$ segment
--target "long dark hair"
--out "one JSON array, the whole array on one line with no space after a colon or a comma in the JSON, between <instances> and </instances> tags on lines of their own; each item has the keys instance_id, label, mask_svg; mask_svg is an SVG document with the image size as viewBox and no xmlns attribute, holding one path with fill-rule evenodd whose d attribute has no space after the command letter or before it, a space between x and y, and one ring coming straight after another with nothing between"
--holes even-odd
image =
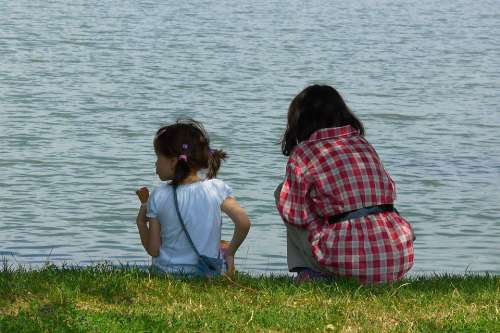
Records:
<instances>
[{"instance_id":1,"label":"long dark hair","mask_svg":"<svg viewBox=\"0 0 500 333\"><path fill-rule=\"evenodd\" d=\"M289 156L295 146L299 143L306 140L316 131L323 128L340 127L350 125L359 130L360 135L364 136L364 128L362 123L350 110L336 89L327 85L311 85L300 92L292 101L288 109L287 127L281 141L282 151L285 156Z\"/></svg>"},{"instance_id":2,"label":"long dark hair","mask_svg":"<svg viewBox=\"0 0 500 333\"><path fill-rule=\"evenodd\" d=\"M156 154L161 154L167 157L179 157L171 184L176 185L180 184L189 174L191 170L208 169L207 178L215 178L221 165L221 162L227 158L227 154L222 150L214 150L210 149L209 138L201 123L189 118L178 119L174 124L161 127L157 132L153 143ZM186 158L180 158L184 154Z\"/></svg>"}]
</instances>

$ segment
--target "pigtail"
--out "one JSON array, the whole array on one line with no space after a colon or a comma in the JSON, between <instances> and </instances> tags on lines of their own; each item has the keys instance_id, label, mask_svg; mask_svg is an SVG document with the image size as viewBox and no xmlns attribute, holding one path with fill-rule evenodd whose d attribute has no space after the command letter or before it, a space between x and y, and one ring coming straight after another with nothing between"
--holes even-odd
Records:
<instances>
[{"instance_id":1,"label":"pigtail","mask_svg":"<svg viewBox=\"0 0 500 333\"><path fill-rule=\"evenodd\" d=\"M190 172L190 167L188 162L187 159L183 158L179 158L179 159L176 165L174 175L171 182L172 185L175 186L179 185L184 180L187 178Z\"/></svg>"},{"instance_id":2,"label":"pigtail","mask_svg":"<svg viewBox=\"0 0 500 333\"><path fill-rule=\"evenodd\" d=\"M210 179L215 178L220 167L222 162L223 161L227 158L227 154L222 150L217 149L219 150L211 150L209 151L208 166L207 178Z\"/></svg>"}]
</instances>

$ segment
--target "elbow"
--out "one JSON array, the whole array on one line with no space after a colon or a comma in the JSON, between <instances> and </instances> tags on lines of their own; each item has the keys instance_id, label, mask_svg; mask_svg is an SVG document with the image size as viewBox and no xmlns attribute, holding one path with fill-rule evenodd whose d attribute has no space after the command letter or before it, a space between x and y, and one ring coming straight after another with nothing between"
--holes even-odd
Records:
<instances>
[{"instance_id":1,"label":"elbow","mask_svg":"<svg viewBox=\"0 0 500 333\"><path fill-rule=\"evenodd\" d=\"M251 222L249 218L247 217L241 225L241 229L246 233L248 233L251 227Z\"/></svg>"},{"instance_id":2,"label":"elbow","mask_svg":"<svg viewBox=\"0 0 500 333\"><path fill-rule=\"evenodd\" d=\"M251 226L251 222L249 218L246 216L241 216L240 218L235 221L235 223L236 231L240 234L244 235L248 234L249 231Z\"/></svg>"}]
</instances>

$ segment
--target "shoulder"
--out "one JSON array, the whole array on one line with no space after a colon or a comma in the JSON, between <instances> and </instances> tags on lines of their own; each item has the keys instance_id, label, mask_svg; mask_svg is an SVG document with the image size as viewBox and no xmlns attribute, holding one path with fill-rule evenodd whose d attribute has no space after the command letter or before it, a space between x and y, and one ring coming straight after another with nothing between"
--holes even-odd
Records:
<instances>
[{"instance_id":1,"label":"shoulder","mask_svg":"<svg viewBox=\"0 0 500 333\"><path fill-rule=\"evenodd\" d=\"M152 218L157 218L160 210L164 205L171 195L170 185L163 183L158 186L154 188L148 200L147 207L147 217Z\"/></svg>"},{"instance_id":2,"label":"shoulder","mask_svg":"<svg viewBox=\"0 0 500 333\"><path fill-rule=\"evenodd\" d=\"M222 180L217 178L214 178L210 179L204 180L204 183L208 185L209 186L221 186L225 185L225 182Z\"/></svg>"},{"instance_id":3,"label":"shoulder","mask_svg":"<svg viewBox=\"0 0 500 333\"><path fill-rule=\"evenodd\" d=\"M288 162L294 164L298 166L304 166L317 157L318 149L318 142L305 141L298 144L293 150L289 158Z\"/></svg>"},{"instance_id":4,"label":"shoulder","mask_svg":"<svg viewBox=\"0 0 500 333\"><path fill-rule=\"evenodd\" d=\"M214 178L212 179L208 179L204 181L205 186L211 188L213 188L217 190L223 190L229 188L229 185L221 179Z\"/></svg>"},{"instance_id":5,"label":"shoulder","mask_svg":"<svg viewBox=\"0 0 500 333\"><path fill-rule=\"evenodd\" d=\"M289 157L287 164L287 168L294 172L296 174L303 174L308 172L314 166L316 161L318 157L318 153L316 150L314 143L308 142L301 142L295 147Z\"/></svg>"},{"instance_id":6,"label":"shoulder","mask_svg":"<svg viewBox=\"0 0 500 333\"><path fill-rule=\"evenodd\" d=\"M172 186L169 184L165 183L161 183L161 184L155 187L152 192L150 196L151 200L158 201L166 199L171 196L172 190Z\"/></svg>"},{"instance_id":7,"label":"shoulder","mask_svg":"<svg viewBox=\"0 0 500 333\"><path fill-rule=\"evenodd\" d=\"M218 198L218 201L222 202L224 199L230 196L233 196L233 192L231 187L222 180L221 179L213 178L214 179L210 179L203 181L204 185L207 189L207 190Z\"/></svg>"}]
</instances>

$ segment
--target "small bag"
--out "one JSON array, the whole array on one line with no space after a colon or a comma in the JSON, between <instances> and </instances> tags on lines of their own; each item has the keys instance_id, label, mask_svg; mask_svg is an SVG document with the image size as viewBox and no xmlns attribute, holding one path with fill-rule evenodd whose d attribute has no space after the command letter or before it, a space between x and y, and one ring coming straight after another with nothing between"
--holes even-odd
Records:
<instances>
[{"instance_id":1,"label":"small bag","mask_svg":"<svg viewBox=\"0 0 500 333\"><path fill-rule=\"evenodd\" d=\"M174 203L177 214L183 230L194 251L195 251L198 257L198 261L196 267L197 270L196 275L207 277L217 276L221 274L223 265L223 261L220 257L220 250L217 258L210 257L200 254L190 236L187 230L183 220L178 206L177 191L177 187L173 185L174 195Z\"/></svg>"},{"instance_id":2,"label":"small bag","mask_svg":"<svg viewBox=\"0 0 500 333\"><path fill-rule=\"evenodd\" d=\"M196 266L199 274L203 276L210 277L217 276L221 274L223 264L223 260L218 257L219 258L214 258L202 255L200 255L199 258L198 262Z\"/></svg>"}]
</instances>

